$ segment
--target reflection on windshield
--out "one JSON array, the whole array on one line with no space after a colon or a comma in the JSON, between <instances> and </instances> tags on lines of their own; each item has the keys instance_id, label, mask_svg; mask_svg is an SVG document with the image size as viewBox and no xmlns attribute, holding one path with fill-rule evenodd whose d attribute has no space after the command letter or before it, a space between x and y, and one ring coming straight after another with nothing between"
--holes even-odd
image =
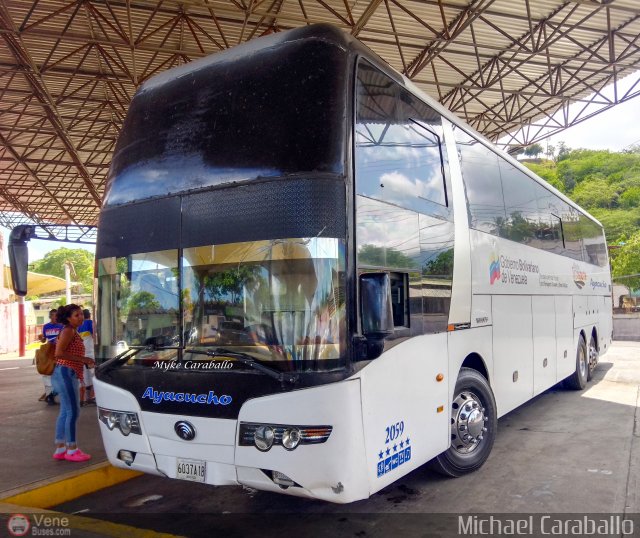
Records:
<instances>
[{"instance_id":1,"label":"reflection on windshield","mask_svg":"<svg viewBox=\"0 0 640 538\"><path fill-rule=\"evenodd\" d=\"M100 259L98 263L99 295L99 341L100 357L107 358L112 357L131 346L147 345L154 346L176 346L179 342L179 319L177 249L150 253L135 254L128 257ZM158 359L167 352L161 352Z\"/></svg>"},{"instance_id":2,"label":"reflection on windshield","mask_svg":"<svg viewBox=\"0 0 640 538\"><path fill-rule=\"evenodd\" d=\"M212 361L205 355L188 352L220 349L220 358L224 358L224 350L245 354L276 369L301 371L333 368L340 365L345 353L346 317L344 298L345 274L344 241L330 238L311 238L262 241L192 247L183 250L181 279L178 268L178 250L172 250L132 255L125 258L99 259L99 345L101 358L109 358L131 346L150 346L130 360L131 364L157 366L157 361L169 361L179 357L176 349L156 349L160 347L185 347L184 359L188 361Z\"/></svg>"},{"instance_id":3,"label":"reflection on windshield","mask_svg":"<svg viewBox=\"0 0 640 538\"><path fill-rule=\"evenodd\" d=\"M277 240L203 246L185 249L183 256L183 287L186 348L217 346L247 353L258 360L274 362L274 366L297 370L316 369L328 367L323 361L340 359L343 353L345 333L344 276L344 242L337 239L313 238Z\"/></svg>"}]
</instances>

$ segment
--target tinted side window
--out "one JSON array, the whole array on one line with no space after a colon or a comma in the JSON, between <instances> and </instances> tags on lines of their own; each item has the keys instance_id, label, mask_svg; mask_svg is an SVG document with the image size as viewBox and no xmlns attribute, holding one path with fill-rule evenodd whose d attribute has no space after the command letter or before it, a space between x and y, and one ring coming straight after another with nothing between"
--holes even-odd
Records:
<instances>
[{"instance_id":1,"label":"tinted side window","mask_svg":"<svg viewBox=\"0 0 640 538\"><path fill-rule=\"evenodd\" d=\"M506 216L497 154L459 129L455 129L457 147L460 159L463 179L468 203L469 219L470 227L496 235L500 235L500 230L505 226Z\"/></svg>"},{"instance_id":2,"label":"tinted side window","mask_svg":"<svg viewBox=\"0 0 640 538\"><path fill-rule=\"evenodd\" d=\"M564 239L564 255L577 260L582 260L582 245L580 229L580 219L579 214L575 209L561 200L559 203L561 212L561 217Z\"/></svg>"},{"instance_id":3,"label":"tinted side window","mask_svg":"<svg viewBox=\"0 0 640 538\"><path fill-rule=\"evenodd\" d=\"M539 183L535 182L534 185L539 213L539 226L536 232L536 237L533 246L552 252L559 254L563 253L564 246L560 213L559 200L556 196Z\"/></svg>"},{"instance_id":4,"label":"tinted side window","mask_svg":"<svg viewBox=\"0 0 640 538\"><path fill-rule=\"evenodd\" d=\"M362 61L358 69L355 165L357 193L406 208L425 213L431 213L434 205L447 206L442 145L443 140L440 116L389 78Z\"/></svg>"},{"instance_id":5,"label":"tinted side window","mask_svg":"<svg viewBox=\"0 0 640 538\"><path fill-rule=\"evenodd\" d=\"M359 268L365 270L388 270L407 275L408 293L408 306L394 301L394 318L398 315L399 308L404 312L408 309L410 335L417 335L423 333L422 314L423 306L421 284L420 265L421 261L420 216L417 212L362 196L356 195L356 233L357 263ZM396 284L395 291L400 290Z\"/></svg>"},{"instance_id":6,"label":"tinted side window","mask_svg":"<svg viewBox=\"0 0 640 538\"><path fill-rule=\"evenodd\" d=\"M450 308L453 272L454 240L454 224L448 221L420 214L420 224L421 292L424 312L423 321L424 333L446 332Z\"/></svg>"},{"instance_id":7,"label":"tinted side window","mask_svg":"<svg viewBox=\"0 0 640 538\"><path fill-rule=\"evenodd\" d=\"M505 225L500 231L502 236L508 239L525 244L530 244L534 241L539 224L539 214L534 185L535 183L532 179L507 161L500 159L500 168L506 215Z\"/></svg>"},{"instance_id":8,"label":"tinted side window","mask_svg":"<svg viewBox=\"0 0 640 538\"><path fill-rule=\"evenodd\" d=\"M602 266L606 266L607 262L607 247L602 229L594 222L586 216L580 215L581 234L583 239L584 253L584 260L592 264Z\"/></svg>"}]
</instances>

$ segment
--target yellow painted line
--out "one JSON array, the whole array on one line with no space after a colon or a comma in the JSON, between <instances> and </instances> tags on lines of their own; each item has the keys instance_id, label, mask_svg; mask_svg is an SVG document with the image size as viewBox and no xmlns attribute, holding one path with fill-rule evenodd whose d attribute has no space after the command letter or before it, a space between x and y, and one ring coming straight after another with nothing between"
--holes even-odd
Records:
<instances>
[{"instance_id":1,"label":"yellow painted line","mask_svg":"<svg viewBox=\"0 0 640 538\"><path fill-rule=\"evenodd\" d=\"M57 478L25 487L23 491L15 493L8 497L0 499L0 502L10 503L35 508L48 508L83 496L141 475L143 473L117 468L105 462L61 478Z\"/></svg>"},{"instance_id":2,"label":"yellow painted line","mask_svg":"<svg viewBox=\"0 0 640 538\"><path fill-rule=\"evenodd\" d=\"M180 538L175 535L153 531L91 518L84 516L72 515L46 510L6 503L0 501L0 514L22 514L28 517L32 526L36 525L34 514L40 515L40 514L55 518L58 522L65 519L65 525L60 525L56 524L51 527L43 527L48 530L65 528L86 531L99 536L105 536L119 538L125 536L128 538Z\"/></svg>"}]
</instances>

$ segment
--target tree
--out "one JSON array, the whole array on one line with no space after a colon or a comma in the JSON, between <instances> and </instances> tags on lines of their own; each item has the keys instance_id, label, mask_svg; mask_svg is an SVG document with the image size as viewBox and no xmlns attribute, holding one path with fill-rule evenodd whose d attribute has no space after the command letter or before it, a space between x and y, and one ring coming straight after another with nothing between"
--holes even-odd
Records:
<instances>
[{"instance_id":1,"label":"tree","mask_svg":"<svg viewBox=\"0 0 640 538\"><path fill-rule=\"evenodd\" d=\"M140 291L132 294L127 304L129 312L152 311L156 311L161 309L161 305L153 293L146 291Z\"/></svg>"},{"instance_id":2,"label":"tree","mask_svg":"<svg viewBox=\"0 0 640 538\"><path fill-rule=\"evenodd\" d=\"M93 286L94 264L94 255L83 249L60 248L49 252L41 259L30 264L29 270L38 273L51 275L63 278L65 277L65 272L64 265L66 261L71 262L76 275L71 279L80 283L83 291L90 292Z\"/></svg>"},{"instance_id":3,"label":"tree","mask_svg":"<svg viewBox=\"0 0 640 538\"><path fill-rule=\"evenodd\" d=\"M575 187L572 194L572 198L580 205L588 209L596 207L607 208L613 208L617 206L618 202L618 193L614 186L608 184L602 175L598 174L585 179Z\"/></svg>"},{"instance_id":4,"label":"tree","mask_svg":"<svg viewBox=\"0 0 640 538\"><path fill-rule=\"evenodd\" d=\"M540 154L543 153L544 149L540 144L536 143L527 147L524 151L525 155L529 157L535 157Z\"/></svg>"},{"instance_id":5,"label":"tree","mask_svg":"<svg viewBox=\"0 0 640 538\"><path fill-rule=\"evenodd\" d=\"M635 275L640 274L640 231L636 231L616 253L615 257L611 259L612 267L612 272L614 277L619 277L629 275ZM640 288L640 277L625 279L624 283L632 288Z\"/></svg>"},{"instance_id":6,"label":"tree","mask_svg":"<svg viewBox=\"0 0 640 538\"><path fill-rule=\"evenodd\" d=\"M557 161L559 161L563 160L568 156L571 151L571 149L562 141L561 140L558 144L557 150Z\"/></svg>"},{"instance_id":7,"label":"tree","mask_svg":"<svg viewBox=\"0 0 640 538\"><path fill-rule=\"evenodd\" d=\"M392 248L381 247L370 244L365 244L360 247L358 251L358 255L360 263L368 265L383 267L410 268L414 268L417 264L413 259L401 252Z\"/></svg>"},{"instance_id":8,"label":"tree","mask_svg":"<svg viewBox=\"0 0 640 538\"><path fill-rule=\"evenodd\" d=\"M555 155L555 146L552 145L547 143L547 147L545 153L548 159L553 160L553 159Z\"/></svg>"}]
</instances>

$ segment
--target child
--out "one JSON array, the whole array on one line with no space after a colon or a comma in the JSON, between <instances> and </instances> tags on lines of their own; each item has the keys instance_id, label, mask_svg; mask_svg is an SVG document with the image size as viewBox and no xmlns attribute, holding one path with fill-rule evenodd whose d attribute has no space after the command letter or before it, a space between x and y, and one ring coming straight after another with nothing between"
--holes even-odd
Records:
<instances>
[{"instance_id":1,"label":"child","mask_svg":"<svg viewBox=\"0 0 640 538\"><path fill-rule=\"evenodd\" d=\"M84 308L83 312L84 320L78 331L83 341L85 348L85 356L94 359L93 327L93 323L90 310ZM85 365L84 370L84 384L80 388L80 405L95 404L95 395L93 389L93 381L95 369Z\"/></svg>"}]
</instances>

